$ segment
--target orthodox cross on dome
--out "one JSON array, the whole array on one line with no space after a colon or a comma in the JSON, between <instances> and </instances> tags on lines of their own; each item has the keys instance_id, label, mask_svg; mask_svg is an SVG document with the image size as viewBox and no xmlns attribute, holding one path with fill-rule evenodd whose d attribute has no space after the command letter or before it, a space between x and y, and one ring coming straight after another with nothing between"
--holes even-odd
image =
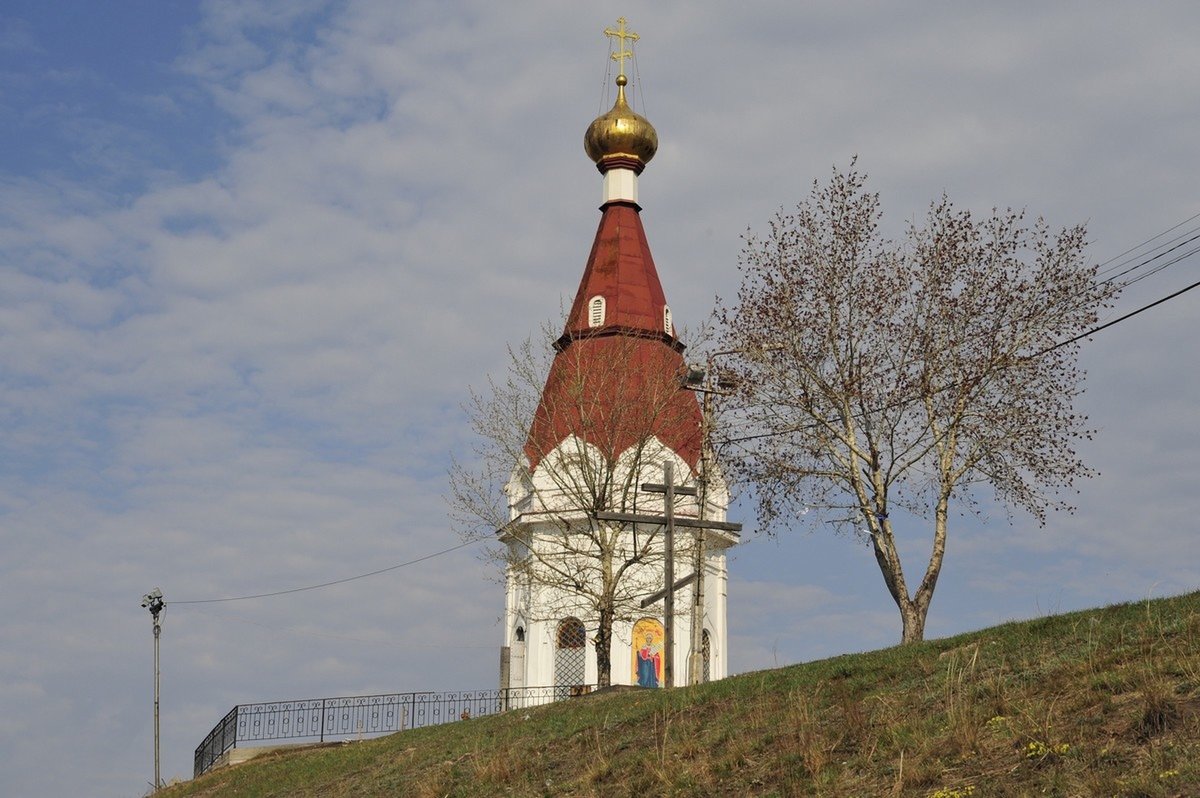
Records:
<instances>
[{"instance_id":1,"label":"orthodox cross on dome","mask_svg":"<svg viewBox=\"0 0 1200 798\"><path fill-rule=\"evenodd\" d=\"M637 33L626 30L627 19L620 16L617 21L618 27L615 31L612 27L604 29L604 34L611 39L615 37L618 41L617 50L609 56L619 64L619 77L625 77L624 68L624 59L633 57L632 44L641 38ZM627 39L630 44L630 49L626 50L625 46Z\"/></svg>"}]
</instances>

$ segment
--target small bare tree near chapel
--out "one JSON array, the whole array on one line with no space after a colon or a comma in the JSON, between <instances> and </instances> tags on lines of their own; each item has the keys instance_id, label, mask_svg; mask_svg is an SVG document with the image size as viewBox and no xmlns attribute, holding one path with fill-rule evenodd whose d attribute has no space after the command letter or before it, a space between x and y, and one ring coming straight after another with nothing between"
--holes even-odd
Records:
<instances>
[{"instance_id":1,"label":"small bare tree near chapel","mask_svg":"<svg viewBox=\"0 0 1200 798\"><path fill-rule=\"evenodd\" d=\"M640 601L662 587L662 527L597 521L594 512L662 512L662 496L638 490L643 482L661 482L663 460L699 452L701 433L699 408L694 395L681 386L682 357L676 348L644 336L617 334L568 341L564 335L550 359L550 348L531 339L510 350L506 377L491 380L485 393L473 392L467 411L478 440L473 464L455 463L451 469L449 499L452 515L464 535L496 538L491 555L504 565L506 578L542 597L535 603L549 620L577 614L593 627L599 687L611 684L613 621L629 621L647 613ZM688 536L679 536L676 558L688 552ZM695 515L695 507L679 501L676 506L685 514ZM678 472L686 478L691 468L682 464Z\"/></svg>"},{"instance_id":2,"label":"small bare tree near chapel","mask_svg":"<svg viewBox=\"0 0 1200 798\"><path fill-rule=\"evenodd\" d=\"M814 182L810 197L793 214L777 213L764 237L748 236L740 263L743 281L735 302L719 309L723 348L735 351L728 366L738 379L740 399L748 408L733 441L741 441L734 474L755 486L762 524L775 531L801 523L828 524L866 538L903 622L902 642L923 640L926 618L943 563L953 504L970 511L988 494L1045 522L1049 509L1067 509L1075 478L1091 474L1072 447L1091 433L1073 405L1083 386L1076 342L1066 343L1092 327L1116 290L1096 280L1097 268L1085 262L1085 231L1081 225L1053 232L1041 218L1028 224L1022 212L995 211L983 218L955 209L946 197L932 204L922 224L911 224L901 244L882 239L880 203L853 165L824 185ZM929 559L914 583L902 564L897 543L896 509L927 521Z\"/></svg>"}]
</instances>

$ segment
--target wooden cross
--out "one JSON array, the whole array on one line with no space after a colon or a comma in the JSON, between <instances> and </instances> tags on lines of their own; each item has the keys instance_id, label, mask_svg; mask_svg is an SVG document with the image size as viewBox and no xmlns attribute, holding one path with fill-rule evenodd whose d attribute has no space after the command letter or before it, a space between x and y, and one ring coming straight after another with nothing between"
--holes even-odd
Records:
<instances>
[{"instance_id":1,"label":"wooden cross","mask_svg":"<svg viewBox=\"0 0 1200 798\"><path fill-rule=\"evenodd\" d=\"M609 512L598 512L594 514L595 519L631 523L642 523L665 526L664 547L664 589L642 601L642 607L648 606L661 598L664 602L664 687L673 687L674 611L674 593L702 576L699 571L678 581L674 580L674 530L676 526L699 530L714 529L737 532L743 528L741 524L684 517L676 518L674 511L674 496L679 495L697 496L696 488L675 485L673 481L673 462L668 460L663 465L664 483L643 483L640 487L645 492L664 493L664 515L660 516Z\"/></svg>"},{"instance_id":2,"label":"wooden cross","mask_svg":"<svg viewBox=\"0 0 1200 798\"><path fill-rule=\"evenodd\" d=\"M611 58L619 63L619 75L624 77L624 60L633 56L632 49L626 50L625 45L627 39L631 45L641 37L633 31L626 31L626 18L620 16L617 21L618 27L615 31L612 27L604 29L604 34L610 38L618 39L617 51L611 54Z\"/></svg>"}]
</instances>

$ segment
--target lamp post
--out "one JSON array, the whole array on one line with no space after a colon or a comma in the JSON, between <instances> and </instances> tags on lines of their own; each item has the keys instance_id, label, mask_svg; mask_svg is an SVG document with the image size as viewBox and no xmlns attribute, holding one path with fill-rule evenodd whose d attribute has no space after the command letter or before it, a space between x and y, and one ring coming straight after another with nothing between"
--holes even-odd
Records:
<instances>
[{"instance_id":1,"label":"lamp post","mask_svg":"<svg viewBox=\"0 0 1200 798\"><path fill-rule=\"evenodd\" d=\"M689 684L699 684L703 676L702 631L704 596L704 540L707 530L741 532L742 524L706 520L707 490L711 468L712 395L727 395L727 390L736 386L734 381L718 377L716 388L706 387L706 374L711 372L711 357L708 370L688 369L679 376L679 387L705 394L701 431L702 445L698 488L673 485L673 462L669 459L664 462L664 484L642 483L640 487L644 492L665 494L663 516L602 511L591 513L596 520L666 526L664 546L664 589L642 599L640 607L644 608L660 600L664 600L664 687L673 687L673 658L674 592L694 581L692 616L692 649L688 664ZM677 581L673 580L674 547L673 542L674 528L680 526L696 530L695 572ZM678 495L698 496L698 517L681 517L674 515L674 498ZM713 356L729 353L719 352Z\"/></svg>"},{"instance_id":2,"label":"lamp post","mask_svg":"<svg viewBox=\"0 0 1200 798\"><path fill-rule=\"evenodd\" d=\"M159 642L161 631L160 615L165 605L161 589L157 588L143 597L142 606L150 611L152 616L154 647L154 727L153 731L154 739L154 793L161 788L160 767L160 733L159 714L160 692Z\"/></svg>"},{"instance_id":3,"label":"lamp post","mask_svg":"<svg viewBox=\"0 0 1200 798\"><path fill-rule=\"evenodd\" d=\"M713 466L711 440L713 428L713 409L712 396L717 395L728 395L728 390L737 386L735 382L718 375L716 389L712 387L710 377L714 372L713 359L718 356L735 353L731 351L715 352L708 358L707 369L690 368L682 379L682 387L703 395L702 412L700 483L698 510L700 520L704 519L707 506L710 473ZM704 621L705 529L696 529L694 573L696 581L693 591L693 603L691 615L691 651L688 662L688 683L692 685L700 684L703 680L703 625Z\"/></svg>"}]
</instances>

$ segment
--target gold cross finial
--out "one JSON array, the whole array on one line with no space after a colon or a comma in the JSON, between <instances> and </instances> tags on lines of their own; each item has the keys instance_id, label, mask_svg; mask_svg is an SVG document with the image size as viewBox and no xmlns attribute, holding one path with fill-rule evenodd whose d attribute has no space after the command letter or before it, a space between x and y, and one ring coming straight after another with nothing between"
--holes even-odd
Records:
<instances>
[{"instance_id":1,"label":"gold cross finial","mask_svg":"<svg viewBox=\"0 0 1200 798\"><path fill-rule=\"evenodd\" d=\"M618 39L617 50L609 56L619 64L619 77L625 77L624 68L624 59L633 57L632 43L637 41L640 37L637 33L625 30L627 21L623 16L617 19L618 28L615 30L611 27L604 29L604 34L610 38ZM624 49L627 39L632 47L628 50Z\"/></svg>"}]
</instances>

